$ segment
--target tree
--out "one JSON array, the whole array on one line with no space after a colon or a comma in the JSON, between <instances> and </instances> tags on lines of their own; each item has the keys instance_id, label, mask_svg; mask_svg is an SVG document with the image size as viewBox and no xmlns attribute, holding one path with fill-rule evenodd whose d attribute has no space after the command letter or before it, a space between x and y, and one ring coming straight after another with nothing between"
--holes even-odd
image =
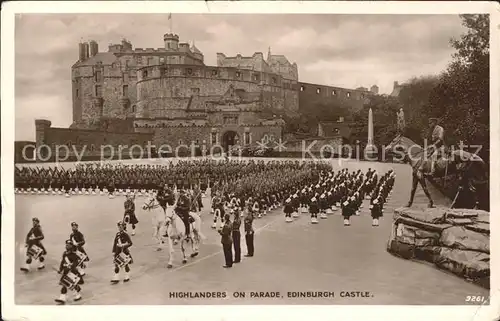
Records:
<instances>
[{"instance_id":1,"label":"tree","mask_svg":"<svg viewBox=\"0 0 500 321\"><path fill-rule=\"evenodd\" d=\"M439 83L429 98L429 103L426 107L426 112L442 118L447 135L448 143L455 144L462 140L465 144L481 144L489 146L489 16L478 14L461 15L463 25L469 29L458 39L451 39L451 44L457 51L452 55L453 59L447 69L442 75Z\"/></svg>"}]
</instances>

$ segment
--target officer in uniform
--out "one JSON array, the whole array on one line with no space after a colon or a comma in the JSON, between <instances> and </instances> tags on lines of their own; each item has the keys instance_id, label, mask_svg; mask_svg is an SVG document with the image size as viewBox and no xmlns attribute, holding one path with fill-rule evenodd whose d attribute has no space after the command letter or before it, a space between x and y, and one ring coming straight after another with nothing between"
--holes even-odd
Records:
<instances>
[{"instance_id":1,"label":"officer in uniform","mask_svg":"<svg viewBox=\"0 0 500 321\"><path fill-rule=\"evenodd\" d=\"M84 284L83 276L79 272L77 268L78 266L79 259L75 252L75 248L73 244L72 240L66 240L65 244L66 248L65 252L63 253L59 268L58 273L62 275L60 281L61 289L59 298L54 300L61 304L65 304L66 300L67 291L68 289L64 281L67 277L70 272L79 279L74 287L74 301L78 301L81 300L81 295L80 293L81 289L80 285Z\"/></svg>"},{"instance_id":2,"label":"officer in uniform","mask_svg":"<svg viewBox=\"0 0 500 321\"><path fill-rule=\"evenodd\" d=\"M247 246L247 252L246 257L252 257L254 253L254 247L253 242L255 233L253 229L253 214L251 208L251 202L249 202L248 206L247 215L246 215L244 220L245 228L245 242Z\"/></svg>"},{"instance_id":3,"label":"officer in uniform","mask_svg":"<svg viewBox=\"0 0 500 321\"><path fill-rule=\"evenodd\" d=\"M232 236L234 248L234 262L232 263L239 263L241 260L241 234L240 230L241 224L241 215L240 210L238 207L234 207L234 219L232 223Z\"/></svg>"},{"instance_id":4,"label":"officer in uniform","mask_svg":"<svg viewBox=\"0 0 500 321\"><path fill-rule=\"evenodd\" d=\"M225 265L222 267L227 268L231 268L233 263L232 247L233 243L232 236L232 225L230 220L230 216L229 214L225 214L224 219L225 222L222 228L218 231L221 236L221 243L222 243L225 260Z\"/></svg>"},{"instance_id":5,"label":"officer in uniform","mask_svg":"<svg viewBox=\"0 0 500 321\"><path fill-rule=\"evenodd\" d=\"M181 189L179 199L175 210L177 214L182 220L185 226L186 241L189 241L191 239L190 224L190 218L189 211L191 207L190 200L188 196L186 194L185 190Z\"/></svg>"}]
</instances>

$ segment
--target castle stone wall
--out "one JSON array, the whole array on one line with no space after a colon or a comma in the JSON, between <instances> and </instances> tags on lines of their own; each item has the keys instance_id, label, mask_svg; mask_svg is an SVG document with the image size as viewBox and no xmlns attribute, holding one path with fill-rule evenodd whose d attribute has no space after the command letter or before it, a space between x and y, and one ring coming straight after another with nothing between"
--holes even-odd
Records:
<instances>
[{"instance_id":1,"label":"castle stone wall","mask_svg":"<svg viewBox=\"0 0 500 321\"><path fill-rule=\"evenodd\" d=\"M349 107L353 110L360 110L367 101L367 99L372 93L367 91L351 90L343 88L306 83L301 82L299 85L299 111L302 113L306 113L314 109L319 104L323 104L336 106L339 105Z\"/></svg>"}]
</instances>

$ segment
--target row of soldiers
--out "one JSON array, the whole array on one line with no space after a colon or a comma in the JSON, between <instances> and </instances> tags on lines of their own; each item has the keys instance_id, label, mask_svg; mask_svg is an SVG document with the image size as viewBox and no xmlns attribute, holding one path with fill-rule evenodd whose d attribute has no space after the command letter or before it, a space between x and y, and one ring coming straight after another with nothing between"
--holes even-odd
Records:
<instances>
[{"instance_id":1,"label":"row of soldiers","mask_svg":"<svg viewBox=\"0 0 500 321\"><path fill-rule=\"evenodd\" d=\"M79 164L75 167L70 169L59 167L15 167L15 191L19 193L65 193L71 195L79 192L90 193L98 193L104 191L111 193L127 190L150 191L155 190L164 185L182 187L189 190L195 185L199 185L204 194L209 186L213 188L222 185L235 184L245 177L267 171L293 171L308 167L322 168L328 165L324 163L289 161L264 161L214 160L206 159L201 160L170 162L163 165L151 165L137 164L131 165L104 163L91 163Z\"/></svg>"},{"instance_id":2,"label":"row of soldiers","mask_svg":"<svg viewBox=\"0 0 500 321\"><path fill-rule=\"evenodd\" d=\"M377 171L369 169L366 175L359 170L355 172L349 173L347 169L343 169L336 174L332 171L326 175L321 177L316 184L304 185L293 193L286 199L284 208L285 218L286 222L293 222L292 217L298 217L299 212L308 211L311 215L311 223L318 224L318 213L321 218L327 219L327 213L341 209L345 227L350 225L350 217L354 215L359 215L362 204L365 198L370 200L370 208L373 220L371 225L378 226L380 218L383 212L383 206L387 200L394 184L395 174L392 169L378 179Z\"/></svg>"}]
</instances>

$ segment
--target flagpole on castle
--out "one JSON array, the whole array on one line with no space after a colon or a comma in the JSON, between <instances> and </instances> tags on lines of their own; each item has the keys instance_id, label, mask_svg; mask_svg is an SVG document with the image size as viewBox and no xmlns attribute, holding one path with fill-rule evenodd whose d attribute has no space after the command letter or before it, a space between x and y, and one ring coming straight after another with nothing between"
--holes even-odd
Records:
<instances>
[{"instance_id":1,"label":"flagpole on castle","mask_svg":"<svg viewBox=\"0 0 500 321\"><path fill-rule=\"evenodd\" d=\"M168 16L169 24L169 32L172 33L172 16L171 12Z\"/></svg>"}]
</instances>

